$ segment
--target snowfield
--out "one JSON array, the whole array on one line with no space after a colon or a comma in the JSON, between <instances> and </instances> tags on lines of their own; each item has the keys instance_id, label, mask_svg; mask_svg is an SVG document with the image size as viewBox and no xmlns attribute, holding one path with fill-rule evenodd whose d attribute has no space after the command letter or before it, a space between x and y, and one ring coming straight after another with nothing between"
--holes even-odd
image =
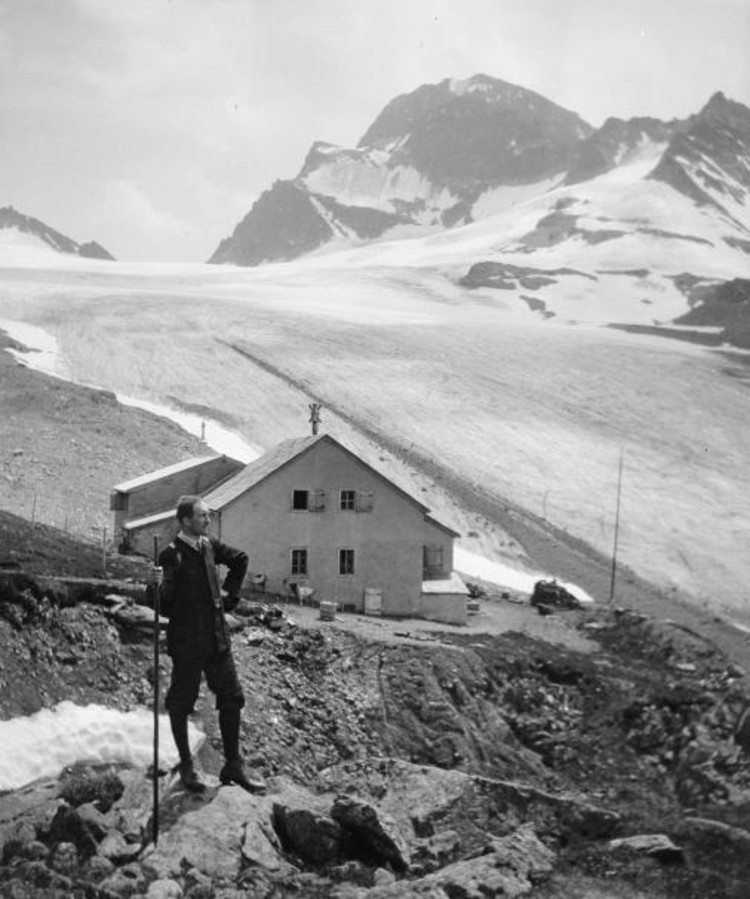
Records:
<instances>
[{"instance_id":1,"label":"snowfield","mask_svg":"<svg viewBox=\"0 0 750 899\"><path fill-rule=\"evenodd\" d=\"M63 357L62 375L160 405L202 405L216 410L216 418L260 451L284 438L309 432L307 402L323 402L323 426L425 502L435 514L462 534L458 550L531 574L536 566L498 526L465 501L466 491L519 505L607 553L612 550L619 455L625 453L618 558L664 588L673 586L700 601L740 612L746 604L750 423L750 394L737 364L720 352L685 343L626 333L591 324L572 325L535 314L510 291L467 291L415 253L411 266L381 259L376 245L367 264L365 249L257 269L106 263L72 258L0 270L0 318L37 327L56 340ZM640 296L624 289L610 297L604 288L599 304L617 304L610 318L623 321Z\"/></svg>"},{"instance_id":2,"label":"snowfield","mask_svg":"<svg viewBox=\"0 0 750 899\"><path fill-rule=\"evenodd\" d=\"M147 766L153 759L153 713L145 708L124 712L98 705L80 706L65 700L51 709L43 709L32 715L0 721L0 743L5 747L12 747L12 752L5 752L0 759L0 791L17 789L41 777L56 777L63 768L80 761L93 764L118 763L134 766ZM160 715L159 767L167 769L177 764L179 757L171 739L169 720L166 715ZM192 752L196 751L206 736L193 723L189 722L189 739Z\"/></svg>"}]
</instances>

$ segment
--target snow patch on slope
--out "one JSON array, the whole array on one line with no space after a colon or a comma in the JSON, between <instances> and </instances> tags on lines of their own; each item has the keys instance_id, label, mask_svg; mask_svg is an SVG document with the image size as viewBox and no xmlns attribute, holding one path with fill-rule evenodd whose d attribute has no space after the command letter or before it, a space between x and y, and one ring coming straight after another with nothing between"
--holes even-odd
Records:
<instances>
[{"instance_id":1,"label":"snow patch on slope","mask_svg":"<svg viewBox=\"0 0 750 899\"><path fill-rule=\"evenodd\" d=\"M411 166L397 166L389 169L385 164L389 154L376 150L369 150L360 154L342 153L333 158L330 164L320 166L301 179L307 190L314 194L332 197L342 205L375 209L391 213L398 212L400 204L427 204L433 209L443 210L452 207L458 200L446 189L435 192L431 182Z\"/></svg>"},{"instance_id":2,"label":"snow patch on slope","mask_svg":"<svg viewBox=\"0 0 750 899\"><path fill-rule=\"evenodd\" d=\"M555 187L562 180L559 175L533 183L517 185L504 185L490 189L481 194L474 204L471 211L472 217L477 220L501 213L549 191Z\"/></svg>"},{"instance_id":3,"label":"snow patch on slope","mask_svg":"<svg viewBox=\"0 0 750 899\"><path fill-rule=\"evenodd\" d=\"M0 722L0 743L7 751L0 753L0 791L17 789L39 778L56 776L63 768L76 762L128 764L135 767L148 765L153 760L153 712L145 709L124 712L98 705L80 706L65 700L52 709L44 709L32 715ZM171 737L166 736L159 744L159 766L170 769L179 759ZM196 751L206 736L189 722L189 738L192 752ZM159 718L160 732L166 735L170 734L168 717L162 714Z\"/></svg>"}]
</instances>

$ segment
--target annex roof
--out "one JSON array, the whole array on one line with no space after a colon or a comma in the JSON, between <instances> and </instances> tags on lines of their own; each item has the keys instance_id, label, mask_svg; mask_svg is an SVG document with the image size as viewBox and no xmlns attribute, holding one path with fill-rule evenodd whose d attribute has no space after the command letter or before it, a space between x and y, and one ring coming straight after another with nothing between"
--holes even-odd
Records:
<instances>
[{"instance_id":1,"label":"annex roof","mask_svg":"<svg viewBox=\"0 0 750 899\"><path fill-rule=\"evenodd\" d=\"M210 456L194 457L118 484L111 489L115 492L125 493L161 480L175 474L195 468L221 457L218 453ZM239 461L226 457L240 465Z\"/></svg>"},{"instance_id":2,"label":"annex roof","mask_svg":"<svg viewBox=\"0 0 750 899\"><path fill-rule=\"evenodd\" d=\"M128 521L122 526L126 530L137 530L150 525L175 517L175 510L168 510L157 513L154 513L144 517Z\"/></svg>"},{"instance_id":3,"label":"annex roof","mask_svg":"<svg viewBox=\"0 0 750 899\"><path fill-rule=\"evenodd\" d=\"M459 575L455 572L451 572L450 577L446 579L422 581L422 594L445 594L468 595L468 589Z\"/></svg>"}]
</instances>

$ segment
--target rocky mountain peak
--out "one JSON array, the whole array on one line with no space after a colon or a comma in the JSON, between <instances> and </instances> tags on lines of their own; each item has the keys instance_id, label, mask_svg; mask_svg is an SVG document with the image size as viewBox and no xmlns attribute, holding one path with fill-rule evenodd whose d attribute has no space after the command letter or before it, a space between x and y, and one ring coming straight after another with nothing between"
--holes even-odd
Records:
<instances>
[{"instance_id":1,"label":"rocky mountain peak","mask_svg":"<svg viewBox=\"0 0 750 899\"><path fill-rule=\"evenodd\" d=\"M720 91L713 94L709 100L696 117L697 122L704 122L716 126L725 126L741 132L750 133L750 109L742 104L728 98Z\"/></svg>"},{"instance_id":2,"label":"rocky mountain peak","mask_svg":"<svg viewBox=\"0 0 750 899\"><path fill-rule=\"evenodd\" d=\"M358 147L373 147L391 152L390 164L409 164L434 182L463 192L472 185L527 183L566 169L572 149L594 130L578 116L530 90L484 75L478 75L464 80L450 78L436 84L422 86L410 93L397 97L385 107L358 143Z\"/></svg>"}]
</instances>

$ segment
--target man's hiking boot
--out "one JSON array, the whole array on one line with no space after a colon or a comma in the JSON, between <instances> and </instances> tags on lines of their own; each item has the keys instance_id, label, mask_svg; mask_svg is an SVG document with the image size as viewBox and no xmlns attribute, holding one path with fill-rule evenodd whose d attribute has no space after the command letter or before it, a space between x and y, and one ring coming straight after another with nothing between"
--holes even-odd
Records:
<instances>
[{"instance_id":1,"label":"man's hiking boot","mask_svg":"<svg viewBox=\"0 0 750 899\"><path fill-rule=\"evenodd\" d=\"M247 775L240 759L235 759L226 763L222 769L219 775L220 782L224 785L234 784L239 786L251 793L261 794L266 792L266 786L263 781Z\"/></svg>"},{"instance_id":2,"label":"man's hiking boot","mask_svg":"<svg viewBox=\"0 0 750 899\"><path fill-rule=\"evenodd\" d=\"M180 762L178 768L181 785L190 792L201 793L205 791L206 787L199 779L191 760L186 762Z\"/></svg>"}]
</instances>

